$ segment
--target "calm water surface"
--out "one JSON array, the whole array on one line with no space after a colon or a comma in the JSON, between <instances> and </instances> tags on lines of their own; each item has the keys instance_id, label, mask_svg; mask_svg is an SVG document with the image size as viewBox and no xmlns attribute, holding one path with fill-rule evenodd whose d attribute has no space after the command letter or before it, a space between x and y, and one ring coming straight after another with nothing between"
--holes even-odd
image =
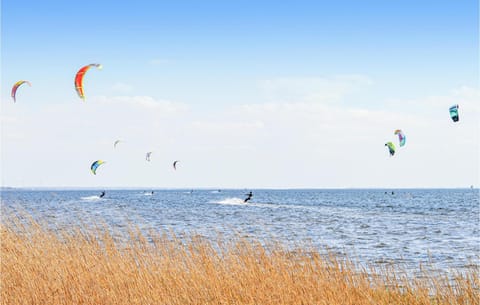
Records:
<instances>
[{"instance_id":1,"label":"calm water surface","mask_svg":"<svg viewBox=\"0 0 480 305\"><path fill-rule=\"evenodd\" d=\"M140 190L107 190L106 197L99 199L99 190L44 190L40 191L18 190L3 190L1 199L3 215L8 211L27 211L53 227L70 227L75 224L105 223L117 232L121 232L131 223L143 230L172 230L177 233L196 233L213 239L220 233L227 237L231 235L245 236L265 241L274 239L292 247L306 242L322 251L327 250L353 257L362 263L389 264L399 264L406 269L418 269L419 264L432 263L439 269L447 271L451 269L460 270L471 264L479 266L480 244L480 206L478 190L466 189L452 189L408 190L392 190L253 190L253 199L247 204L242 204L247 190L155 190L153 195Z\"/></svg>"}]
</instances>

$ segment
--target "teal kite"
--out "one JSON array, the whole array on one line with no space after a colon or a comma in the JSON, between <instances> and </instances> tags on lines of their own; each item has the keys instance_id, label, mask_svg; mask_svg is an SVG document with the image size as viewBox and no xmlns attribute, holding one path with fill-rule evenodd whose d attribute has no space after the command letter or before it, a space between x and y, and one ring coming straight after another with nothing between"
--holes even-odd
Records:
<instances>
[{"instance_id":1,"label":"teal kite","mask_svg":"<svg viewBox=\"0 0 480 305\"><path fill-rule=\"evenodd\" d=\"M449 108L450 115L453 122L455 122L459 121L459 115L458 111L459 107L458 104L456 105L454 105Z\"/></svg>"}]
</instances>

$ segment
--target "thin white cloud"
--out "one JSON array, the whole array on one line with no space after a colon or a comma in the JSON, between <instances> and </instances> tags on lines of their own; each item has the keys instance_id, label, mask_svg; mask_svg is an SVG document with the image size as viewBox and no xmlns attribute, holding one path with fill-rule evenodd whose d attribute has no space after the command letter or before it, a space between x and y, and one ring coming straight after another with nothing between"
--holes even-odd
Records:
<instances>
[{"instance_id":1,"label":"thin white cloud","mask_svg":"<svg viewBox=\"0 0 480 305\"><path fill-rule=\"evenodd\" d=\"M421 112L427 115L432 115L437 116L439 112L443 112L444 114L448 114L448 108L456 103L460 105L461 112L473 114L478 116L480 109L480 89L467 86L461 86L461 87L450 90L445 94L422 97L407 100L390 98L386 103L389 107L395 107L407 109L412 112Z\"/></svg>"},{"instance_id":2,"label":"thin white cloud","mask_svg":"<svg viewBox=\"0 0 480 305\"><path fill-rule=\"evenodd\" d=\"M190 108L186 104L177 102L173 102L168 100L158 100L152 97L148 96L116 96L112 97L100 96L92 98L92 102L96 102L103 105L110 105L108 106L120 105L132 107L143 108L150 110L160 111L165 114L170 114L184 112Z\"/></svg>"},{"instance_id":3,"label":"thin white cloud","mask_svg":"<svg viewBox=\"0 0 480 305\"><path fill-rule=\"evenodd\" d=\"M123 94L132 92L133 88L133 86L122 82L118 82L114 84L113 84L111 88L113 92L123 93L121 94Z\"/></svg>"},{"instance_id":4,"label":"thin white cloud","mask_svg":"<svg viewBox=\"0 0 480 305\"><path fill-rule=\"evenodd\" d=\"M334 102L339 100L347 94L359 89L373 84L373 82L369 77L362 75L341 75L333 77L296 77L278 78L260 81L259 85L269 100L275 102Z\"/></svg>"},{"instance_id":5,"label":"thin white cloud","mask_svg":"<svg viewBox=\"0 0 480 305\"><path fill-rule=\"evenodd\" d=\"M208 134L215 135L226 135L231 136L243 134L249 134L253 132L256 132L264 127L264 123L260 120L252 121L245 121L196 121L192 122L190 126L194 130L200 130Z\"/></svg>"},{"instance_id":6,"label":"thin white cloud","mask_svg":"<svg viewBox=\"0 0 480 305\"><path fill-rule=\"evenodd\" d=\"M3 116L0 116L0 121L1 119L2 123L9 124L16 124L21 123L22 120L18 117L8 116L1 115Z\"/></svg>"}]
</instances>

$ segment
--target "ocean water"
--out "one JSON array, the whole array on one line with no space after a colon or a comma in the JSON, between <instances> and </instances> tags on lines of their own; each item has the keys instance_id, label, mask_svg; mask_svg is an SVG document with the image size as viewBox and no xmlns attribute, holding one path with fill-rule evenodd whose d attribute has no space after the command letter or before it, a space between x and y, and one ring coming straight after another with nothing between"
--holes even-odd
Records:
<instances>
[{"instance_id":1,"label":"ocean water","mask_svg":"<svg viewBox=\"0 0 480 305\"><path fill-rule=\"evenodd\" d=\"M447 271L451 270L460 271L472 265L479 266L480 246L480 202L478 189L409 189L391 190L376 189L324 190L253 190L254 197L246 204L242 203L247 190L155 190L153 194L142 190L107 190L105 197L99 199L100 190L7 190L1 192L2 215L12 212L27 212L54 228L68 228L74 225L105 224L119 234L129 226L137 226L146 232L150 230L169 230L181 235L192 233L215 239L221 233L224 237L241 236L267 242L272 240L279 241L288 247L307 245L317 248L320 252L327 251L352 258L362 264L386 264L399 266L404 270L418 270L420 265L430 265L439 270Z\"/></svg>"}]
</instances>

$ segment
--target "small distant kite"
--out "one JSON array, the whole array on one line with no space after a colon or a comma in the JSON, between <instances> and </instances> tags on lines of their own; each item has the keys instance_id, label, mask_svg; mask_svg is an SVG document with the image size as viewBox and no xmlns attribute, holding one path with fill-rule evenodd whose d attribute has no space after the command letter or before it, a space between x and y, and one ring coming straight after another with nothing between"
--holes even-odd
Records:
<instances>
[{"instance_id":1,"label":"small distant kite","mask_svg":"<svg viewBox=\"0 0 480 305\"><path fill-rule=\"evenodd\" d=\"M387 146L389 150L390 156L393 156L395 153L395 147L393 143L392 142L388 142L384 144L386 145L384 146Z\"/></svg>"},{"instance_id":2,"label":"small distant kite","mask_svg":"<svg viewBox=\"0 0 480 305\"><path fill-rule=\"evenodd\" d=\"M11 93L11 97L13 98L14 102L16 102L16 94L17 90L21 85L25 83L29 85L31 88L31 83L29 81L21 80L20 80L13 85Z\"/></svg>"},{"instance_id":3,"label":"small distant kite","mask_svg":"<svg viewBox=\"0 0 480 305\"><path fill-rule=\"evenodd\" d=\"M178 160L177 160L173 162L173 167L175 171L176 169L176 164L180 161Z\"/></svg>"},{"instance_id":4,"label":"small distant kite","mask_svg":"<svg viewBox=\"0 0 480 305\"><path fill-rule=\"evenodd\" d=\"M147 152L146 155L146 161L150 162L151 160L151 156L152 152Z\"/></svg>"},{"instance_id":5,"label":"small distant kite","mask_svg":"<svg viewBox=\"0 0 480 305\"><path fill-rule=\"evenodd\" d=\"M85 98L83 84L83 79L85 75L85 74L91 67L95 67L98 69L102 69L102 65L100 64L89 64L89 65L82 67L76 74L74 82L75 88L79 97L85 101Z\"/></svg>"},{"instance_id":6,"label":"small distant kite","mask_svg":"<svg viewBox=\"0 0 480 305\"><path fill-rule=\"evenodd\" d=\"M120 140L116 140L114 143L114 148L116 148L117 144L121 143L119 142L124 142Z\"/></svg>"},{"instance_id":7,"label":"small distant kite","mask_svg":"<svg viewBox=\"0 0 480 305\"><path fill-rule=\"evenodd\" d=\"M455 122L459 121L459 115L458 111L459 107L458 104L456 105L454 105L449 108L450 115L453 122Z\"/></svg>"},{"instance_id":8,"label":"small distant kite","mask_svg":"<svg viewBox=\"0 0 480 305\"><path fill-rule=\"evenodd\" d=\"M397 135L398 135L399 141L399 143L400 147L404 146L406 142L406 137L404 133L403 134L402 130L398 129L396 130L395 130L394 134Z\"/></svg>"},{"instance_id":9,"label":"small distant kite","mask_svg":"<svg viewBox=\"0 0 480 305\"><path fill-rule=\"evenodd\" d=\"M96 171L99 166L105 163L105 161L100 160L96 160L98 161L93 162L91 166L91 170L94 175L96 175Z\"/></svg>"}]
</instances>

